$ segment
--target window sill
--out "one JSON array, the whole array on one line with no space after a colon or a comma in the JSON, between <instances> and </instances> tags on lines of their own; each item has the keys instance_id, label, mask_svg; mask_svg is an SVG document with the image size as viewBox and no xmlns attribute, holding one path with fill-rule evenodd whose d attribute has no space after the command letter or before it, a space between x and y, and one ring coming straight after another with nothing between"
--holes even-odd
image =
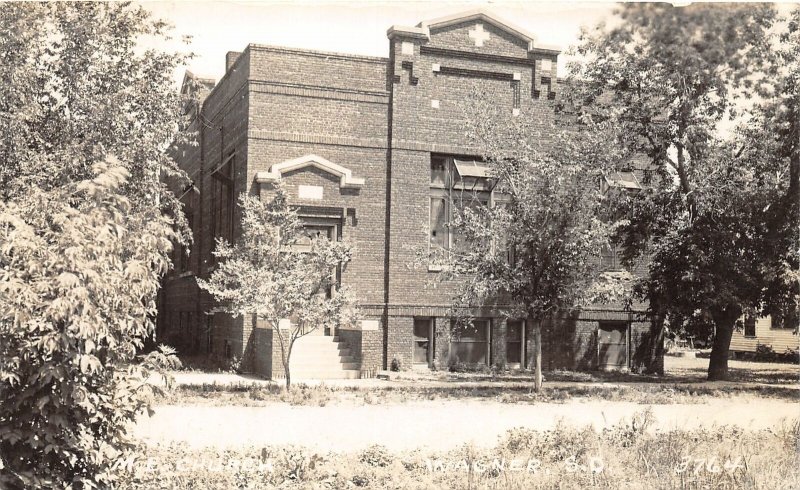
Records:
<instances>
[{"instance_id":1,"label":"window sill","mask_svg":"<svg viewBox=\"0 0 800 490\"><path fill-rule=\"evenodd\" d=\"M441 265L435 264L428 264L427 268L428 272L441 272L445 270L445 267Z\"/></svg>"},{"instance_id":2,"label":"window sill","mask_svg":"<svg viewBox=\"0 0 800 490\"><path fill-rule=\"evenodd\" d=\"M193 271L186 271L181 273L176 276L178 278L184 278L194 276L194 275Z\"/></svg>"}]
</instances>

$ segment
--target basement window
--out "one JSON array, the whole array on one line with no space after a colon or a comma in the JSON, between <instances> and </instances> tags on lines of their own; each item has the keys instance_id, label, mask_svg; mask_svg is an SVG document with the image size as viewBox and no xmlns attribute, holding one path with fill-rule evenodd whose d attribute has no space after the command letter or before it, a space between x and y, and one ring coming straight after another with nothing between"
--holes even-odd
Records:
<instances>
[{"instance_id":1,"label":"basement window","mask_svg":"<svg viewBox=\"0 0 800 490\"><path fill-rule=\"evenodd\" d=\"M490 336L490 327L491 323L489 319L473 319L471 324L454 322L451 327L453 335L450 345L450 358L451 362L458 362L468 364L480 364L489 365L490 361L490 344L489 340Z\"/></svg>"}]
</instances>

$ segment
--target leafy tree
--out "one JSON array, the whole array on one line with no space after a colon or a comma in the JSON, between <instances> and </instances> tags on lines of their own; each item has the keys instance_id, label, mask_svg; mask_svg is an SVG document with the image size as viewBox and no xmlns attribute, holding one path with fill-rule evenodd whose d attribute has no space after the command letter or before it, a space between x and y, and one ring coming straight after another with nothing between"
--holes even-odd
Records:
<instances>
[{"instance_id":1,"label":"leafy tree","mask_svg":"<svg viewBox=\"0 0 800 490\"><path fill-rule=\"evenodd\" d=\"M254 328L258 319L265 320L279 340L281 360L284 369L287 391L291 386L290 359L295 340L319 328L333 328L351 321L350 298L344 289L327 294L337 283L337 269L344 268L352 256L348 244L321 238L312 239L309 246L303 246L303 227L294 209L288 204L286 193L279 185L272 200L264 203L258 198L242 194L239 200L243 215L241 236L233 245L220 238L213 253L220 263L207 280L198 279L199 286L209 292L220 304L217 310L236 316L250 315ZM288 329L281 325L281 319L291 319L291 324Z\"/></svg>"},{"instance_id":2,"label":"leafy tree","mask_svg":"<svg viewBox=\"0 0 800 490\"><path fill-rule=\"evenodd\" d=\"M606 196L600 187L601 179L624 166L627 159L625 152L609 146L606 140L620 137L611 126L595 127L588 119L579 124L573 120L571 130L561 130L553 126L555 144L541 143L539 122L521 118L509 118L492 105L488 98L478 97L469 113L481 115L468 121L469 132L481 150L496 198L494 206L487 206L469 192L461 194L451 226L462 245L445 253L433 254L442 262L445 279L463 278L455 304L468 307L492 301L512 306L515 315L526 317L532 326L534 377L534 390L540 391L542 383L541 329L543 321L559 312L572 310L592 303L616 301L621 305L626 302L626 286L630 285L631 275L627 272L607 272L601 268L600 255L613 233L624 221L609 213ZM594 129L588 132L584 124Z\"/></svg>"},{"instance_id":3,"label":"leafy tree","mask_svg":"<svg viewBox=\"0 0 800 490\"><path fill-rule=\"evenodd\" d=\"M182 55L138 48L142 38L166 39L166 25L151 19L145 10L127 3L0 3L0 289L0 487L106 488L113 484L117 467L131 460L126 430L137 412L147 407L147 373L157 360L175 365L170 350L136 359L144 338L153 334L154 301L159 279L169 266L170 243L184 222L177 199L159 179L184 177L168 154L168 143L186 144L191 136L182 132L183 103L172 82L172 71L187 59Z\"/></svg>"},{"instance_id":4,"label":"leafy tree","mask_svg":"<svg viewBox=\"0 0 800 490\"><path fill-rule=\"evenodd\" d=\"M113 485L118 469L131 461L133 445L126 432L137 415L149 407L149 397L157 390L148 379L157 366L175 367L177 361L170 349L150 354L137 364L132 362L145 337L152 333L159 277L170 267L166 256L174 236L171 220L156 212L131 214L131 203L121 192L130 174L114 163L96 163L94 179L66 185L51 191L30 190L27 200L0 202L0 488L105 488Z\"/></svg>"},{"instance_id":5,"label":"leafy tree","mask_svg":"<svg viewBox=\"0 0 800 490\"><path fill-rule=\"evenodd\" d=\"M51 189L72 182L93 178L92 166L112 153L131 175L122 189L135 209L152 207L155 203L168 210L179 225L184 223L180 205L161 178L167 177L179 180L186 178L165 148L172 142L173 149L191 142L193 135L177 130L187 126L183 110L186 102L174 87L173 72L186 63L188 55L140 48L142 40L169 40L167 24L152 19L146 10L128 3L74 2L7 3L0 5L0 133L0 200L24 198L32 187Z\"/></svg>"},{"instance_id":6,"label":"leafy tree","mask_svg":"<svg viewBox=\"0 0 800 490\"><path fill-rule=\"evenodd\" d=\"M765 276L768 282L765 298L765 312L771 314L774 322L780 322L787 326L800 327L800 89L800 6L796 8L780 23L774 51L775 61L766 80L758 86L760 98L751 112L752 118L750 123L740 129L738 141L740 145L737 151L741 159L749 161L750 165L775 175L778 181L774 187L773 197L766 212L768 227L765 246L774 251L763 264Z\"/></svg>"},{"instance_id":7,"label":"leafy tree","mask_svg":"<svg viewBox=\"0 0 800 490\"><path fill-rule=\"evenodd\" d=\"M583 33L577 52L583 59L572 67L576 95L568 102L589 111L595 118L612 122L626 135L622 142L629 151L647 156L655 177L645 191L620 203L631 216L630 225L620 230L628 260L643 256L651 256L650 275L637 286L657 315L668 314L673 326L690 326L710 318L716 331L708 379L721 379L727 377L727 356L731 335L737 320L746 311L759 309L764 298L765 265L774 263L775 256L785 257L785 251L765 246L770 217L767 211L787 182L775 178L786 161L747 158L720 131L722 123L747 108L742 102L770 79L776 67L771 34L777 15L773 6L748 4L718 6L702 3L679 9L666 4L631 4L619 7L619 25Z\"/></svg>"}]
</instances>

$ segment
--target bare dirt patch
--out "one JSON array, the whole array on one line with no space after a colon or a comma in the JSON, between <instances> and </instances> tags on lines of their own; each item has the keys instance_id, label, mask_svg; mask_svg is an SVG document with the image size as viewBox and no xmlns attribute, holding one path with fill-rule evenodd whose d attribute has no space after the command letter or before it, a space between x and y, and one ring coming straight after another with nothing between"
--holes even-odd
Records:
<instances>
[{"instance_id":1,"label":"bare dirt patch","mask_svg":"<svg viewBox=\"0 0 800 490\"><path fill-rule=\"evenodd\" d=\"M495 443L499 435L515 427L543 430L553 428L560 419L578 426L591 425L598 429L610 427L642 410L644 406L638 403L593 401L564 403L510 404L492 401L453 401L418 401L401 404L312 406L295 406L283 403L274 403L259 407L181 406L157 406L153 418L141 418L135 429L135 435L142 440L154 443L179 442L198 447L208 446L231 447L247 444L296 444L326 450L355 450L377 442L395 450L406 450L421 447L445 449L468 443L487 445ZM800 409L796 403L775 400L737 398L711 401L705 404L691 404L653 405L654 427L664 429L685 429L708 428L721 425L734 425L747 430L777 426L783 420L800 417Z\"/></svg>"}]
</instances>

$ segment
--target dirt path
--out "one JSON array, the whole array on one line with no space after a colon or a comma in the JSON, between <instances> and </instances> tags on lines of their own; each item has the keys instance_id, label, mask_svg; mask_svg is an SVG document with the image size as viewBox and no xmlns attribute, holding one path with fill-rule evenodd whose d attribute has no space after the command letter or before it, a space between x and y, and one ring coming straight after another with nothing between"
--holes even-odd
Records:
<instances>
[{"instance_id":1,"label":"dirt path","mask_svg":"<svg viewBox=\"0 0 800 490\"><path fill-rule=\"evenodd\" d=\"M322 450L349 451L361 449L375 443L380 443L395 451L427 447L436 450L448 449L470 442L487 446L495 444L499 436L509 429L520 426L537 429L550 429L561 419L579 427L590 423L597 429L613 425L644 409L646 405L624 402L574 402L562 404L506 404L490 401L425 401L399 404L350 406L338 405L323 407L296 406L280 403L263 407L224 407L158 406L154 417L141 419L135 428L135 435L149 443L181 442L194 446L231 447L235 446L297 444ZM800 418L800 405L786 401L741 397L716 401L706 404L676 405L652 405L658 429L693 428L726 424L739 426L746 429L757 429L775 426L786 419Z\"/></svg>"}]
</instances>

